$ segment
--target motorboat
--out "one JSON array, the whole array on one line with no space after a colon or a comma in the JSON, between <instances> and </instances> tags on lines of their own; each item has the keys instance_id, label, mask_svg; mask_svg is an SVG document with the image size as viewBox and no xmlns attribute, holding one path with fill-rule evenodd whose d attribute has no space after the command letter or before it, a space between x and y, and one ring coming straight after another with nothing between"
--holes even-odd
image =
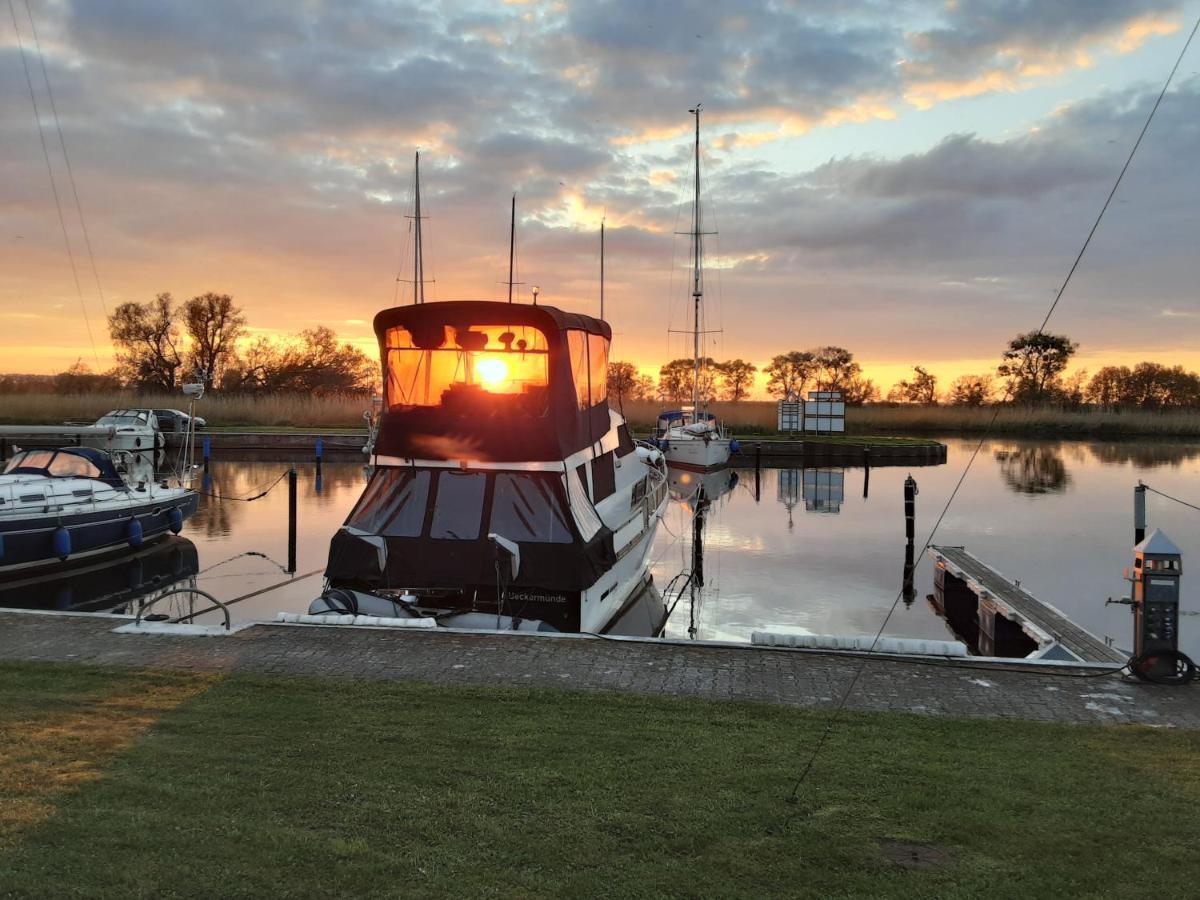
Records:
<instances>
[{"instance_id":1,"label":"motorboat","mask_svg":"<svg viewBox=\"0 0 1200 900\"><path fill-rule=\"evenodd\" d=\"M115 409L97 419L93 427L99 429L105 429L107 433L81 436L81 443L101 450L143 452L163 448L167 443L154 409Z\"/></svg>"},{"instance_id":2,"label":"motorboat","mask_svg":"<svg viewBox=\"0 0 1200 900\"><path fill-rule=\"evenodd\" d=\"M177 534L198 505L198 494L181 483L173 487L164 479L157 479L151 463L140 460L138 455L106 452L94 447L70 447L55 449L29 449L16 453L8 462L0 476L0 573L50 566L131 547L135 548L172 532Z\"/></svg>"},{"instance_id":3,"label":"motorboat","mask_svg":"<svg viewBox=\"0 0 1200 900\"><path fill-rule=\"evenodd\" d=\"M700 120L701 108L698 104L691 112L695 118L694 165L694 187L691 236L692 286L691 291L692 307L692 402L690 406L662 413L659 417L655 437L656 444L662 448L670 465L700 471L718 469L728 465L731 453L737 450L736 443L714 415L704 409L705 398L702 394L703 369L709 362L702 352L702 339L706 332L704 325L703 239L704 235L700 194Z\"/></svg>"},{"instance_id":4,"label":"motorboat","mask_svg":"<svg viewBox=\"0 0 1200 900\"><path fill-rule=\"evenodd\" d=\"M382 355L384 397L371 454L372 475L361 497L331 542L324 593L310 606L309 615L339 614L428 619L447 627L603 633L649 584L649 556L667 497L666 459L656 448L633 441L624 418L608 404L607 369L611 330L606 321L544 305L480 301L450 301L397 307L382 311L373 320Z\"/></svg>"}]
</instances>

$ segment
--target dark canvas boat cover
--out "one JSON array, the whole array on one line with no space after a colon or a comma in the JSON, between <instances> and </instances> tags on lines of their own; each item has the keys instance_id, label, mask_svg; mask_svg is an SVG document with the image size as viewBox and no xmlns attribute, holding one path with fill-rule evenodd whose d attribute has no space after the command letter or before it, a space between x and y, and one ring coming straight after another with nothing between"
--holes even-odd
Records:
<instances>
[{"instance_id":1,"label":"dark canvas boat cover","mask_svg":"<svg viewBox=\"0 0 1200 900\"><path fill-rule=\"evenodd\" d=\"M326 575L334 586L368 591L413 589L478 590L482 597L495 599L497 550L488 535L494 533L520 545L520 570L508 586L509 591L537 590L539 603L573 604L581 590L592 584L616 562L611 531L598 522L588 537L582 533L578 522L587 518L575 515L561 475L553 472L505 472L382 466L375 470L362 496L332 541Z\"/></svg>"},{"instance_id":2,"label":"dark canvas boat cover","mask_svg":"<svg viewBox=\"0 0 1200 900\"><path fill-rule=\"evenodd\" d=\"M456 459L490 461L558 461L600 439L610 428L607 394L607 367L611 328L602 320L545 306L485 301L453 301L392 308L379 313L373 322L381 350L385 403L375 447L377 454L413 459Z\"/></svg>"}]
</instances>

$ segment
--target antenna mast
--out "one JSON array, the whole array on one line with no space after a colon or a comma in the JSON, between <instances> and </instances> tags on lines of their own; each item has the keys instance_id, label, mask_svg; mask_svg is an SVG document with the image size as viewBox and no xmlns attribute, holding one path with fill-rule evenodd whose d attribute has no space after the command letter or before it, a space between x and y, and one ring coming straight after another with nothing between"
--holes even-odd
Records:
<instances>
[{"instance_id":1,"label":"antenna mast","mask_svg":"<svg viewBox=\"0 0 1200 900\"><path fill-rule=\"evenodd\" d=\"M510 243L509 266L508 289L508 301L511 305L513 299L512 293L514 282L513 278L514 274L515 225L515 214L516 194L512 194L512 201L510 225Z\"/></svg>"},{"instance_id":2,"label":"antenna mast","mask_svg":"<svg viewBox=\"0 0 1200 900\"><path fill-rule=\"evenodd\" d=\"M424 304L423 253L422 245L420 184L419 167L419 149L415 154L415 202L414 261L414 303L419 304Z\"/></svg>"},{"instance_id":3,"label":"antenna mast","mask_svg":"<svg viewBox=\"0 0 1200 900\"><path fill-rule=\"evenodd\" d=\"M425 217L421 212L419 160L420 156L419 149L415 152L414 173L414 204L413 215L404 217L413 221L415 226L413 230L414 237L413 246L413 275L412 279L414 304L421 304L425 303L423 254L422 221ZM405 280L397 277L398 282Z\"/></svg>"},{"instance_id":4,"label":"antenna mast","mask_svg":"<svg viewBox=\"0 0 1200 900\"><path fill-rule=\"evenodd\" d=\"M694 317L693 340L694 361L693 366L693 409L699 412L700 402L701 343L702 325L701 321L702 285L702 253L700 187L700 122L701 104L698 103L694 109L689 110L695 117L695 171L692 233L693 241L693 283Z\"/></svg>"},{"instance_id":5,"label":"antenna mast","mask_svg":"<svg viewBox=\"0 0 1200 900\"><path fill-rule=\"evenodd\" d=\"M600 233L600 319L603 320L605 313L605 296L604 292L605 266L605 220L602 218Z\"/></svg>"}]
</instances>

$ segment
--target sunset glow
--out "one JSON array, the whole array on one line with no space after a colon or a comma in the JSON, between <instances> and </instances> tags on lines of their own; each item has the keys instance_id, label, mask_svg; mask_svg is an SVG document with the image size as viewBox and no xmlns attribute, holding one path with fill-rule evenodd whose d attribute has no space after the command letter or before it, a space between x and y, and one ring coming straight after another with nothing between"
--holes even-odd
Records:
<instances>
[{"instance_id":1,"label":"sunset glow","mask_svg":"<svg viewBox=\"0 0 1200 900\"><path fill-rule=\"evenodd\" d=\"M0 150L0 343L8 372L55 373L80 360L98 372L113 365L104 317L120 303L170 291L179 301L208 290L234 295L256 335L287 336L322 324L375 358L370 322L378 309L411 302L412 153L422 148L426 299L504 299L510 195L517 192L516 294L526 302L538 283L541 303L595 314L599 308L599 224L607 222L606 316L614 328L612 355L650 373L689 350L671 331L685 327L688 196L691 105L705 104L703 187L707 239L709 356L767 364L777 353L831 344L849 348L884 392L919 363L947 383L962 373L993 372L1007 339L1039 323L1121 165L1200 6L1194 2L988 6L961 0L880 18L867 10L698 4L684 11L616 1L592 5L554 2L456 7L294 7L269 20L238 4L198 25L182 6L146 16L99 4L36 4L38 34L79 199L77 208L27 19L17 18L64 216L59 222L12 22L0 34L0 108L6 139ZM1079 341L1078 368L1152 360L1200 369L1200 303L1195 296L1194 223L1200 191L1188 161L1197 157L1200 76L1185 62L1050 327ZM319 34L319 47L286 37Z\"/></svg>"}]
</instances>

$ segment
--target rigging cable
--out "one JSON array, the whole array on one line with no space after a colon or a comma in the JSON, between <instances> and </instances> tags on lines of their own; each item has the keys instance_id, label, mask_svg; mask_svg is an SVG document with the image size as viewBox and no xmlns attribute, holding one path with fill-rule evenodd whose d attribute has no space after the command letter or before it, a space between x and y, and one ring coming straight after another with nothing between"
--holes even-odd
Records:
<instances>
[{"instance_id":1,"label":"rigging cable","mask_svg":"<svg viewBox=\"0 0 1200 900\"><path fill-rule=\"evenodd\" d=\"M1144 488L1153 493L1184 506L1200 512L1200 506L1165 493L1141 482L1138 483Z\"/></svg>"},{"instance_id":2,"label":"rigging cable","mask_svg":"<svg viewBox=\"0 0 1200 900\"><path fill-rule=\"evenodd\" d=\"M61 201L55 180L45 135L42 125L31 73L22 40L15 10L14 0L8 0L13 26L35 116L40 141L67 254L72 271L80 303L89 340L95 360L99 363L99 356L90 323L79 277L78 270L65 221Z\"/></svg>"},{"instance_id":3,"label":"rigging cable","mask_svg":"<svg viewBox=\"0 0 1200 900\"><path fill-rule=\"evenodd\" d=\"M1035 337L1043 334L1083 257L1125 175L1128 170L1169 87L1200 26L1200 17L1198 17L1144 123L1110 191L1041 324L1035 333ZM829 718L810 755L796 779L787 801L794 804L798 799L799 790L811 772L835 725L903 595L901 590L890 607L863 658ZM927 551L994 426L1001 409L1012 393L1013 387L1011 381L1004 398L996 407L987 425L923 545L921 556Z\"/></svg>"},{"instance_id":4,"label":"rigging cable","mask_svg":"<svg viewBox=\"0 0 1200 900\"><path fill-rule=\"evenodd\" d=\"M45 60L29 0L25 0L26 11L38 55L49 102L56 128L81 229L94 278L102 310L107 318L108 311L88 230L86 224L79 195L56 106Z\"/></svg>"}]
</instances>

